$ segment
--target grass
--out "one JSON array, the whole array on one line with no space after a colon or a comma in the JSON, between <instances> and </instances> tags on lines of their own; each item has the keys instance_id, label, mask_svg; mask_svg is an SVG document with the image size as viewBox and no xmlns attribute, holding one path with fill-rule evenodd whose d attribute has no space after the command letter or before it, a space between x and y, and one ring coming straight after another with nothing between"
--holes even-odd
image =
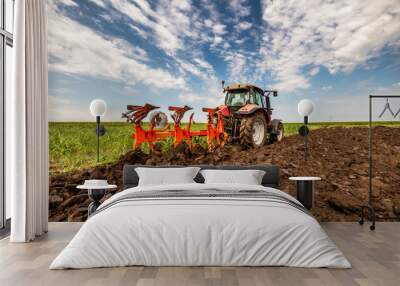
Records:
<instances>
[{"instance_id":1,"label":"grass","mask_svg":"<svg viewBox=\"0 0 400 286\"><path fill-rule=\"evenodd\" d=\"M86 168L97 164L96 144L96 137L95 133L96 127L95 123L85 122L49 122L49 143L50 173L65 172ZM108 163L116 161L121 155L125 154L128 150L132 149L133 141L130 135L133 130L131 124L120 122L107 122L102 124L106 129L106 134L100 138L100 163ZM192 130L204 129L206 125L202 123L192 125ZM163 148L167 149L173 142L171 139L163 143ZM202 144L205 144L205 140L200 140ZM147 150L146 146L143 147L144 151ZM198 139L193 141L198 143Z\"/></svg>"},{"instance_id":2,"label":"grass","mask_svg":"<svg viewBox=\"0 0 400 286\"><path fill-rule=\"evenodd\" d=\"M96 146L95 123L83 122L49 122L49 139L50 173L65 172L82 169L96 165ZM133 132L132 125L122 122L108 122L103 124L107 130L105 135L100 140L100 163L106 163L115 162L118 158L132 148L133 141L130 135ZM343 127L351 127L368 126L368 122L323 122L319 123L309 123L310 130L326 127L342 126ZM298 128L303 124L300 123L284 123L285 136L289 136L297 133ZM380 122L373 125L383 125L387 126L400 127L400 122ZM192 130L206 129L205 123L197 123L192 126ZM168 140L162 144L164 150L169 149L172 144L172 140ZM194 142L206 145L205 138L194 139ZM145 145L143 150L146 151Z\"/></svg>"}]
</instances>

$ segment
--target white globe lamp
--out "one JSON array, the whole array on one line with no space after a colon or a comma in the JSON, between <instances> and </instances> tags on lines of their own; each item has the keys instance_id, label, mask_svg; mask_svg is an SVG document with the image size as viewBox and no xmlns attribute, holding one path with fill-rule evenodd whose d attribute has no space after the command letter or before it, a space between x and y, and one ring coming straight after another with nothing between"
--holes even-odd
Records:
<instances>
[{"instance_id":1,"label":"white globe lamp","mask_svg":"<svg viewBox=\"0 0 400 286\"><path fill-rule=\"evenodd\" d=\"M105 115L105 114L107 110L107 105L105 101L101 99L95 99L91 101L90 106L90 112L96 119L96 126L97 146L97 162L99 162L99 148L100 142L99 137L104 135L106 131L104 127L100 125L100 118Z\"/></svg>"},{"instance_id":2,"label":"white globe lamp","mask_svg":"<svg viewBox=\"0 0 400 286\"><path fill-rule=\"evenodd\" d=\"M101 116L99 117L104 116L107 110L107 105L105 101L101 99L95 99L91 101L90 106L90 111L93 117Z\"/></svg>"},{"instance_id":3,"label":"white globe lamp","mask_svg":"<svg viewBox=\"0 0 400 286\"><path fill-rule=\"evenodd\" d=\"M311 115L313 111L315 106L313 102L311 100L307 99L302 99L298 104L298 113L302 116L307 116Z\"/></svg>"}]
</instances>

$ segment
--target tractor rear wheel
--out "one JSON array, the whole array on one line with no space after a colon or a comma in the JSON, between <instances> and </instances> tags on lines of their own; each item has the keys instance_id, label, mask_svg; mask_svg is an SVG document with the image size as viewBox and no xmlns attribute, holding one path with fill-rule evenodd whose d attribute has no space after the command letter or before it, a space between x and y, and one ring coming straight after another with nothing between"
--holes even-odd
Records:
<instances>
[{"instance_id":1,"label":"tractor rear wheel","mask_svg":"<svg viewBox=\"0 0 400 286\"><path fill-rule=\"evenodd\" d=\"M279 122L276 132L274 134L270 134L270 143L279 142L283 139L284 135L284 128L282 122Z\"/></svg>"},{"instance_id":2,"label":"tractor rear wheel","mask_svg":"<svg viewBox=\"0 0 400 286\"><path fill-rule=\"evenodd\" d=\"M255 113L255 114L245 117L241 120L240 127L240 133L239 135L241 144L247 147L253 147L258 148L264 145L267 139L267 126L265 116L261 113Z\"/></svg>"}]
</instances>

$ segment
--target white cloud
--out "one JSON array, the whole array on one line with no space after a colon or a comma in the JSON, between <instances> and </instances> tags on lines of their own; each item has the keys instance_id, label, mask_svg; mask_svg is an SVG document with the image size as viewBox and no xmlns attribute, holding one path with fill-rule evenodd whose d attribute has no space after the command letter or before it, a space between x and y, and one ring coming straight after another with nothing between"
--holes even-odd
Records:
<instances>
[{"instance_id":1,"label":"white cloud","mask_svg":"<svg viewBox=\"0 0 400 286\"><path fill-rule=\"evenodd\" d=\"M271 71L277 82L276 86L283 91L290 91L300 88L306 88L310 86L309 79L301 70L308 65L323 66L332 74L339 72L351 72L359 65L367 65L369 60L373 59L385 46L400 45L400 6L398 0L347 1L343 0L332 1L314 0L282 1L263 0L262 3L265 26L260 52L262 60L259 69Z\"/></svg>"},{"instance_id":2,"label":"white cloud","mask_svg":"<svg viewBox=\"0 0 400 286\"><path fill-rule=\"evenodd\" d=\"M213 71L213 68L211 64L204 60L200 58L195 58L194 61L201 67L205 69L207 69L211 71Z\"/></svg>"},{"instance_id":3,"label":"white cloud","mask_svg":"<svg viewBox=\"0 0 400 286\"><path fill-rule=\"evenodd\" d=\"M370 94L386 94L390 95L391 94L393 95L400 94L400 83L396 83L391 85L386 86L372 87L370 89Z\"/></svg>"},{"instance_id":4,"label":"white cloud","mask_svg":"<svg viewBox=\"0 0 400 286\"><path fill-rule=\"evenodd\" d=\"M146 52L142 49L132 46L128 43L119 39L107 38L84 26L75 21L68 18L58 11L56 5L48 5L49 9L48 13L49 19L48 46L50 59L49 66L50 70L66 73L108 78L119 81L123 81L130 84L138 82L157 87L162 88L183 89L187 87L184 79L160 68L151 68L143 62L148 60Z\"/></svg>"},{"instance_id":5,"label":"white cloud","mask_svg":"<svg viewBox=\"0 0 400 286\"><path fill-rule=\"evenodd\" d=\"M149 36L149 34L145 31L142 29L132 24L128 25L139 34L137 35L140 35L143 39L147 40Z\"/></svg>"},{"instance_id":6,"label":"white cloud","mask_svg":"<svg viewBox=\"0 0 400 286\"><path fill-rule=\"evenodd\" d=\"M331 85L326 85L328 86L323 86L321 89L325 91L330 90L333 88Z\"/></svg>"},{"instance_id":7,"label":"white cloud","mask_svg":"<svg viewBox=\"0 0 400 286\"><path fill-rule=\"evenodd\" d=\"M215 74L213 67L205 60L200 52L195 47L200 43L209 43L213 45L223 44L226 26L213 18L208 19L200 16L199 11L193 10L191 0L158 1L157 5L151 6L148 1L140 0L129 1L125 0L109 0L113 7L125 15L129 17L132 22L131 27L143 37L147 40L153 41L157 47L164 51L172 61L172 65L176 65L179 71L184 74L188 73L204 80L212 78Z\"/></svg>"},{"instance_id":8,"label":"white cloud","mask_svg":"<svg viewBox=\"0 0 400 286\"><path fill-rule=\"evenodd\" d=\"M67 6L78 6L74 1L70 0L56 0L56 2L59 2Z\"/></svg>"},{"instance_id":9,"label":"white cloud","mask_svg":"<svg viewBox=\"0 0 400 286\"><path fill-rule=\"evenodd\" d=\"M101 7L105 8L106 6L106 5L104 0L89 0L92 2Z\"/></svg>"},{"instance_id":10,"label":"white cloud","mask_svg":"<svg viewBox=\"0 0 400 286\"><path fill-rule=\"evenodd\" d=\"M185 50L185 39L188 38L198 40L202 38L200 34L202 30L196 29L195 24L198 16L191 9L192 4L190 0L182 0L160 1L156 7L152 8L148 1L140 0L136 0L132 2L127 0L110 0L111 5L117 10L128 17L135 24L131 26L136 30L141 30L140 26L150 29L153 33L149 33L152 39L160 49L164 51L169 55L174 56L178 50ZM211 26L219 33L223 33L223 27L219 26ZM148 38L145 34L140 33L143 37Z\"/></svg>"},{"instance_id":11,"label":"white cloud","mask_svg":"<svg viewBox=\"0 0 400 286\"><path fill-rule=\"evenodd\" d=\"M319 73L320 69L319 67L314 67L309 71L309 75L312 76L314 76Z\"/></svg>"},{"instance_id":12,"label":"white cloud","mask_svg":"<svg viewBox=\"0 0 400 286\"><path fill-rule=\"evenodd\" d=\"M238 39L234 41L237 45L242 45L246 40L246 38L240 38L242 39Z\"/></svg>"},{"instance_id":13,"label":"white cloud","mask_svg":"<svg viewBox=\"0 0 400 286\"><path fill-rule=\"evenodd\" d=\"M70 120L78 121L91 120L90 112L88 112L88 107L84 105L74 102L69 99L64 97L63 92L49 90L48 105L49 117L49 121L72 121Z\"/></svg>"},{"instance_id":14,"label":"white cloud","mask_svg":"<svg viewBox=\"0 0 400 286\"><path fill-rule=\"evenodd\" d=\"M227 2L229 2L229 6L232 11L233 14L238 16L241 17L245 17L250 15L251 13L251 8L248 4L246 0L231 0Z\"/></svg>"},{"instance_id":15,"label":"white cloud","mask_svg":"<svg viewBox=\"0 0 400 286\"><path fill-rule=\"evenodd\" d=\"M224 79L228 82L256 82L259 78L259 72L265 73L266 71L257 70L257 62L256 53L245 49L238 48L234 50L225 50L221 52L223 58L227 65L226 73L228 77Z\"/></svg>"},{"instance_id":16,"label":"white cloud","mask_svg":"<svg viewBox=\"0 0 400 286\"><path fill-rule=\"evenodd\" d=\"M176 60L176 61L183 70L188 72L198 77L202 77L204 71L200 68L197 66L193 64L188 61L177 59Z\"/></svg>"},{"instance_id":17,"label":"white cloud","mask_svg":"<svg viewBox=\"0 0 400 286\"><path fill-rule=\"evenodd\" d=\"M213 83L209 85L210 89L206 92L201 93L199 92L187 92L179 94L179 98L183 103L188 104L192 104L197 102L201 102L207 106L205 107L214 107L224 103L224 97L220 88L218 89L217 84Z\"/></svg>"},{"instance_id":18,"label":"white cloud","mask_svg":"<svg viewBox=\"0 0 400 286\"><path fill-rule=\"evenodd\" d=\"M212 26L212 28L213 32L217 35L222 35L226 33L225 29L226 27L225 25L221 24L216 24Z\"/></svg>"},{"instance_id":19,"label":"white cloud","mask_svg":"<svg viewBox=\"0 0 400 286\"><path fill-rule=\"evenodd\" d=\"M56 107L56 106L60 108L64 108L66 104L67 105L69 105L73 102L71 100L64 98L59 94L58 94L56 90L55 94L51 93L51 94L49 97L49 107L51 108Z\"/></svg>"},{"instance_id":20,"label":"white cloud","mask_svg":"<svg viewBox=\"0 0 400 286\"><path fill-rule=\"evenodd\" d=\"M224 39L222 37L218 36L217 35L214 39L214 40L213 44L216 45L217 45L223 42Z\"/></svg>"},{"instance_id":21,"label":"white cloud","mask_svg":"<svg viewBox=\"0 0 400 286\"><path fill-rule=\"evenodd\" d=\"M247 61L247 59L245 55L238 53L231 53L233 54L228 54L225 58L226 61L228 61L228 67L230 75L231 80L236 82L239 81L243 81L244 77L243 73L245 69Z\"/></svg>"},{"instance_id":22,"label":"white cloud","mask_svg":"<svg viewBox=\"0 0 400 286\"><path fill-rule=\"evenodd\" d=\"M239 30L240 31L244 31L249 29L253 26L252 25L251 23L246 21L244 21L240 22L237 26Z\"/></svg>"}]
</instances>

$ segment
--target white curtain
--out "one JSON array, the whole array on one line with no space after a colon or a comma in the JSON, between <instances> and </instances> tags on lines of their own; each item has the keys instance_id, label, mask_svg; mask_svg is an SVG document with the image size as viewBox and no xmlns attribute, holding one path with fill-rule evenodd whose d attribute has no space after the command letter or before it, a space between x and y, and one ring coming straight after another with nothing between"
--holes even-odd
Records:
<instances>
[{"instance_id":1,"label":"white curtain","mask_svg":"<svg viewBox=\"0 0 400 286\"><path fill-rule=\"evenodd\" d=\"M15 1L14 44L14 55L13 90L9 104L10 108L7 112L6 123L6 135L9 143L6 147L7 153L6 162L8 170L7 175L8 185L11 189L11 231L10 242L28 242L48 231L48 131L47 108L48 87L47 50L47 31L46 0L20 0Z\"/></svg>"}]
</instances>

